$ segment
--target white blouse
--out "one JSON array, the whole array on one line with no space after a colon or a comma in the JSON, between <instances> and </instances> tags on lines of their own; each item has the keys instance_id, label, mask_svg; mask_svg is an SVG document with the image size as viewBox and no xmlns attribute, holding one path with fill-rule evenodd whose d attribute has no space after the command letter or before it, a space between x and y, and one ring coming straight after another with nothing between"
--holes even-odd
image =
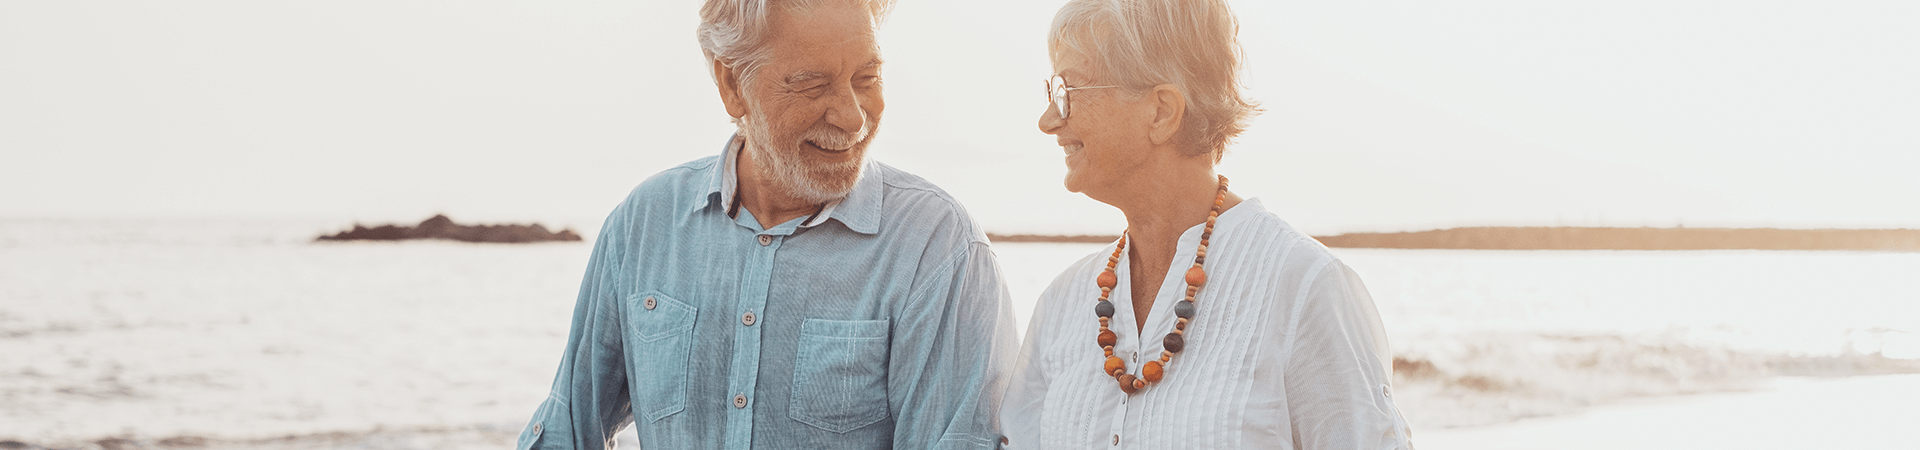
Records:
<instances>
[{"instance_id":1,"label":"white blouse","mask_svg":"<svg viewBox=\"0 0 1920 450\"><path fill-rule=\"evenodd\" d=\"M1114 378L1101 372L1105 356L1096 341L1098 322L1094 309L1099 291L1094 281L1115 249L1112 244L1077 262L1054 280L1037 304L1002 408L1001 423L1012 449L1380 449L1411 448L1406 424L1391 400L1389 347L1376 308L1358 276L1313 239L1291 227L1250 198L1218 216L1206 263L1207 283L1198 291L1195 316L1187 329L1185 351L1174 356L1161 380L1131 396L1122 392ZM1138 375L1144 362L1156 359L1176 321L1173 305L1184 298L1184 275L1197 250L1203 225L1195 225L1178 238L1176 258L1157 293L1142 333L1135 331L1126 254L1118 262L1112 325L1118 338L1114 353L1127 362L1127 372Z\"/></svg>"}]
</instances>

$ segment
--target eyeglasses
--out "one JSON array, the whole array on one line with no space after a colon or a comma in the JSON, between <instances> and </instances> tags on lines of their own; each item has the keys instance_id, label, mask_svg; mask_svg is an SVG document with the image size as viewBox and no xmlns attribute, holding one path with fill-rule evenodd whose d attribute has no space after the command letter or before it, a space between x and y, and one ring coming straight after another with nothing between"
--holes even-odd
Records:
<instances>
[{"instance_id":1,"label":"eyeglasses","mask_svg":"<svg viewBox=\"0 0 1920 450\"><path fill-rule=\"evenodd\" d=\"M1068 93L1072 90L1106 88L1113 88L1119 86L1099 86L1069 87L1061 76L1056 75L1046 80L1046 87L1050 103L1057 108L1061 119L1067 118L1069 114L1069 102Z\"/></svg>"}]
</instances>

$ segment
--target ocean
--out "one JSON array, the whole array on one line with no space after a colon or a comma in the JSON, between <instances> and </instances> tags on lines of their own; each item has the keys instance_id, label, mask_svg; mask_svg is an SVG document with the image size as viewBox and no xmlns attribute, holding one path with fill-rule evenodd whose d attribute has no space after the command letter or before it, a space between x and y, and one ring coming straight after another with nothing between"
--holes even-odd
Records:
<instances>
[{"instance_id":1,"label":"ocean","mask_svg":"<svg viewBox=\"0 0 1920 450\"><path fill-rule=\"evenodd\" d=\"M438 241L314 243L311 238L351 226L324 220L0 219L0 439L47 447L112 448L186 443L239 448L497 448L509 443L550 387L591 243L477 244ZM1671 395L1743 391L1786 377L1830 378L1920 371L1920 253L1800 251L1510 251L1333 249L1362 276L1382 314L1396 357L1396 400L1418 436L1421 430L1489 426L1526 418L1573 414L1598 405ZM1001 244L995 246L1023 325L1039 292L1067 264L1096 250L1099 244Z\"/></svg>"}]
</instances>

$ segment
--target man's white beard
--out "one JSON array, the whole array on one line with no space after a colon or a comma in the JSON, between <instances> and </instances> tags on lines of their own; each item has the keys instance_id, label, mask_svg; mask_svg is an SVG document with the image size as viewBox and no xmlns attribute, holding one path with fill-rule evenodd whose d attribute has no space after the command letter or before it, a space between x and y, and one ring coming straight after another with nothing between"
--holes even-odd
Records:
<instances>
[{"instance_id":1,"label":"man's white beard","mask_svg":"<svg viewBox=\"0 0 1920 450\"><path fill-rule=\"evenodd\" d=\"M860 132L851 135L831 126L826 126L809 130L798 137L784 139L773 137L764 125L767 121L757 109L739 122L746 139L742 151L751 152L754 169L777 190L790 197L814 204L825 203L842 199L849 195L862 176L865 163L865 142L877 124L871 116ZM856 157L848 161L824 163L806 161L800 154L808 149L795 148L807 141L831 148L859 147L847 151L857 152Z\"/></svg>"}]
</instances>

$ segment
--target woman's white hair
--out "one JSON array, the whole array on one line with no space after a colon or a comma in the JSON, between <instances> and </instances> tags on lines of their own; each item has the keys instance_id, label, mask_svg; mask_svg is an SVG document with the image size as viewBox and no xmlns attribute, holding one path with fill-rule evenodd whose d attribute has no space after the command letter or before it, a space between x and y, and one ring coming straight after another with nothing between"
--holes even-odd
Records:
<instances>
[{"instance_id":1,"label":"woman's white hair","mask_svg":"<svg viewBox=\"0 0 1920 450\"><path fill-rule=\"evenodd\" d=\"M1069 49L1088 56L1104 81L1139 93L1161 84L1176 86L1186 98L1186 114L1175 142L1195 156L1209 151L1217 164L1230 140L1245 130L1248 120L1259 111L1257 104L1243 96L1240 74L1243 57L1237 38L1238 21L1224 0L1072 0L1057 13L1049 33L1049 45L1056 58Z\"/></svg>"},{"instance_id":2,"label":"woman's white hair","mask_svg":"<svg viewBox=\"0 0 1920 450\"><path fill-rule=\"evenodd\" d=\"M825 0L707 0L700 10L701 23L697 30L697 40L709 62L718 61L733 69L743 86L766 61L771 56L764 45L763 39L770 27L770 17L774 7L802 10L810 9ZM862 2L871 13L875 27L882 22L895 0L842 0Z\"/></svg>"}]
</instances>

